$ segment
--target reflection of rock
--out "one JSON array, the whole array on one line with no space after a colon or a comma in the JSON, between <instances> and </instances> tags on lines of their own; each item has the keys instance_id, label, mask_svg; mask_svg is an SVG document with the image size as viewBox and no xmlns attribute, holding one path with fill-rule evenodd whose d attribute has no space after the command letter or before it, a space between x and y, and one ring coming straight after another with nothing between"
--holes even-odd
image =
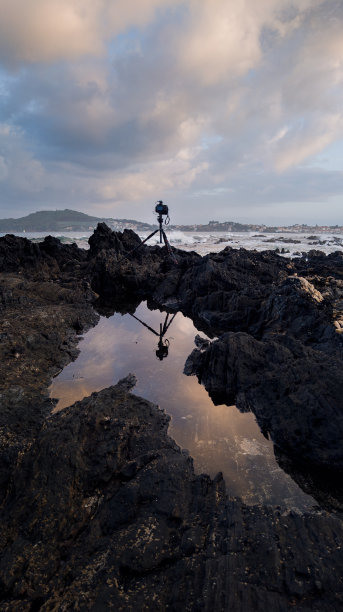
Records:
<instances>
[{"instance_id":1,"label":"reflection of rock","mask_svg":"<svg viewBox=\"0 0 343 612\"><path fill-rule=\"evenodd\" d=\"M118 381L117 386L117 388L119 388L127 392L131 391L136 385L137 383L137 379L135 375L131 373L129 373L126 377Z\"/></svg>"},{"instance_id":2,"label":"reflection of rock","mask_svg":"<svg viewBox=\"0 0 343 612\"><path fill-rule=\"evenodd\" d=\"M194 341L196 346L201 350L205 350L209 346L210 342L208 339L201 337L198 333L195 337Z\"/></svg>"},{"instance_id":3,"label":"reflection of rock","mask_svg":"<svg viewBox=\"0 0 343 612\"><path fill-rule=\"evenodd\" d=\"M226 403L230 405L236 402L238 408L244 410L249 409L254 412L260 425L268 431L274 443L286 453L301 461L330 468L343 468L343 449L341 443L343 432L343 414L336 413L343 393L343 382L334 359L330 359L310 349L304 349L298 341L285 338L283 344L271 340L259 341L244 333L234 333L230 332L223 335L204 352L194 351L189 359L193 366L192 370L205 386L216 404ZM188 374L191 369L188 361Z\"/></svg>"},{"instance_id":4,"label":"reflection of rock","mask_svg":"<svg viewBox=\"0 0 343 612\"><path fill-rule=\"evenodd\" d=\"M297 460L292 461L290 457L282 453L278 447L274 447L277 461L281 468L292 477L293 480L308 494L315 498L321 508L324 508L330 511L334 510L343 513L343 469L333 470L329 468L319 468L310 464L300 464Z\"/></svg>"}]
</instances>

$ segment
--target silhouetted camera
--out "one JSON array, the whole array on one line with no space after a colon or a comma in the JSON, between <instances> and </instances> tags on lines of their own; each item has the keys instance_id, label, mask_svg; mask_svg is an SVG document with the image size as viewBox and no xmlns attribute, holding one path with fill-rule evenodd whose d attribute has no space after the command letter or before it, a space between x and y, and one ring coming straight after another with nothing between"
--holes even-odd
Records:
<instances>
[{"instance_id":1,"label":"silhouetted camera","mask_svg":"<svg viewBox=\"0 0 343 612\"><path fill-rule=\"evenodd\" d=\"M160 215L168 215L168 206L163 203L163 201L157 201L156 204L155 208L155 212L159 214Z\"/></svg>"}]
</instances>

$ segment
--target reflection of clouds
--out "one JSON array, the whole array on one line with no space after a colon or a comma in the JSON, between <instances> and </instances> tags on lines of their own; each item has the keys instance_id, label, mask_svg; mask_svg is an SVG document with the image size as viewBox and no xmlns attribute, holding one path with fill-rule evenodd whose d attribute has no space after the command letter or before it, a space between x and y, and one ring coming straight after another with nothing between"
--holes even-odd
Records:
<instances>
[{"instance_id":1,"label":"reflection of clouds","mask_svg":"<svg viewBox=\"0 0 343 612\"><path fill-rule=\"evenodd\" d=\"M194 345L194 338L197 332L191 321L178 313L166 335L173 338L168 358L161 362L157 360L155 354L158 338L132 317L116 314L108 319L102 318L97 326L85 334L77 360L67 366L59 376L55 378L50 389L51 397L60 398L57 410L72 404L95 391L114 384L131 371L138 379L134 392L159 405L172 417L168 432L182 448L187 448L194 459L196 472L203 471L213 476L219 471L223 472L231 494L242 496L245 501L251 503L270 501L281 503L285 497L297 499L307 497L298 492L298 487L278 467L274 458L273 445L262 436L252 413L241 414L234 406L214 406L205 389L194 376L188 377L182 374L183 366ZM150 311L141 303L135 314L155 330L159 331L159 324L164 321L165 314L158 311Z\"/></svg>"},{"instance_id":2,"label":"reflection of clouds","mask_svg":"<svg viewBox=\"0 0 343 612\"><path fill-rule=\"evenodd\" d=\"M182 313L177 313L177 315L174 320L172 324L173 328L173 330L175 329L180 333L188 334L193 333L194 330L196 334L196 331L193 324L191 320L183 316Z\"/></svg>"},{"instance_id":3,"label":"reflection of clouds","mask_svg":"<svg viewBox=\"0 0 343 612\"><path fill-rule=\"evenodd\" d=\"M100 391L103 385L96 385L90 381L76 381L78 382L70 386L70 381L55 381L49 391L52 398L61 398L52 412L56 412L88 396L95 391Z\"/></svg>"},{"instance_id":4,"label":"reflection of clouds","mask_svg":"<svg viewBox=\"0 0 343 612\"><path fill-rule=\"evenodd\" d=\"M255 439L243 438L240 442L240 448L243 453L246 454L253 456L259 455L263 455L265 451L265 446L260 443L258 443Z\"/></svg>"}]
</instances>

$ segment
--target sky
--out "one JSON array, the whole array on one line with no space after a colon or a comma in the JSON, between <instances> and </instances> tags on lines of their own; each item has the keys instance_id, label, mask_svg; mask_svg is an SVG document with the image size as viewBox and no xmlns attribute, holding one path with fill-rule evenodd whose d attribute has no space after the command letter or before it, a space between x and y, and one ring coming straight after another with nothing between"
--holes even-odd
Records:
<instances>
[{"instance_id":1,"label":"sky","mask_svg":"<svg viewBox=\"0 0 343 612\"><path fill-rule=\"evenodd\" d=\"M96 216L154 221L154 202L161 199L168 204L172 223L206 223L210 220L274 224L343 224L343 0L0 0L0 217L20 217L37 210L75 209Z\"/></svg>"}]
</instances>

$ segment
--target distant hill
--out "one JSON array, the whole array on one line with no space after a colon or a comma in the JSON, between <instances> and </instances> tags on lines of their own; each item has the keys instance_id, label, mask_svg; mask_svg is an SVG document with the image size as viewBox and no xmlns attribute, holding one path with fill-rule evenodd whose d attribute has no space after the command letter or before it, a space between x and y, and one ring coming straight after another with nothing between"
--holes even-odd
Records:
<instances>
[{"instance_id":1,"label":"distant hill","mask_svg":"<svg viewBox=\"0 0 343 612\"><path fill-rule=\"evenodd\" d=\"M144 223L127 219L115 219L90 216L81 212L65 209L66 210L46 211L39 211L17 219L12 218L0 220L0 233L21 232L47 232L51 231L55 232L72 231L92 231L99 222L104 222L114 229L121 229L124 227L131 227L142 231L151 229L154 226Z\"/></svg>"},{"instance_id":2,"label":"distant hill","mask_svg":"<svg viewBox=\"0 0 343 612\"><path fill-rule=\"evenodd\" d=\"M17 219L10 218L0 220L0 233L43 232L66 232L71 231L86 232L94 230L99 222L105 222L112 230L121 231L126 228L142 232L157 229L157 224L150 224L130 219L118 219L97 217L69 209L51 211L39 211ZM298 224L291 226L270 226L254 224L243 224L231 221L221 222L210 220L208 224L178 225L169 225L170 229L183 231L210 232L303 232L320 233L330 231L343 234L343 226L311 226Z\"/></svg>"}]
</instances>

